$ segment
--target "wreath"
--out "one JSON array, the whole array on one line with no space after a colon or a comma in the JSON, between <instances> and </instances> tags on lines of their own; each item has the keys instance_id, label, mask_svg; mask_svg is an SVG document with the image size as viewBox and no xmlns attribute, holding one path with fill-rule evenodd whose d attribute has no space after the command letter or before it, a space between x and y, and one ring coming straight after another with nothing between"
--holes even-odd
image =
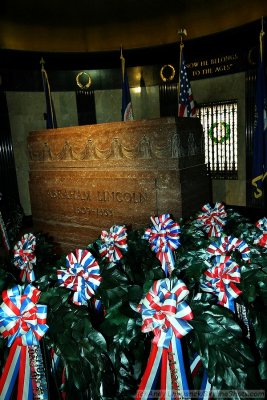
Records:
<instances>
[{"instance_id":1,"label":"wreath","mask_svg":"<svg viewBox=\"0 0 267 400\"><path fill-rule=\"evenodd\" d=\"M76 82L77 86L81 88L82 89L87 89L91 86L92 82L91 78L89 74L83 71L79 73L78 73L76 77ZM82 79L87 81L84 83L81 82L81 78L84 78Z\"/></svg>"},{"instance_id":2,"label":"wreath","mask_svg":"<svg viewBox=\"0 0 267 400\"><path fill-rule=\"evenodd\" d=\"M175 75L175 69L172 65L168 64L163 66L160 71L160 76L163 82L172 81ZM164 73L167 68L168 72L168 76L164 75Z\"/></svg>"},{"instance_id":3,"label":"wreath","mask_svg":"<svg viewBox=\"0 0 267 400\"><path fill-rule=\"evenodd\" d=\"M230 137L230 124L229 124L225 122L217 122L212 124L208 132L209 136L214 143L219 144L226 142ZM223 130L224 128L225 134L220 139L216 137L214 133L214 129L218 128L219 126L223 127L221 129Z\"/></svg>"}]
</instances>

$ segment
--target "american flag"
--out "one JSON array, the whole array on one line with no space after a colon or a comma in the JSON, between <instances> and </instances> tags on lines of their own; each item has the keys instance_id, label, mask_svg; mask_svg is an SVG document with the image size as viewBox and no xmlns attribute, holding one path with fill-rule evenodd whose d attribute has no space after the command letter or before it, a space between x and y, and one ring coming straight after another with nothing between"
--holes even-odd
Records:
<instances>
[{"instance_id":1,"label":"american flag","mask_svg":"<svg viewBox=\"0 0 267 400\"><path fill-rule=\"evenodd\" d=\"M180 74L180 78L178 108L178 117L196 117L196 110L195 103L193 97L190 83L188 78L187 73L185 62L183 54L183 47L181 50L181 59Z\"/></svg>"}]
</instances>

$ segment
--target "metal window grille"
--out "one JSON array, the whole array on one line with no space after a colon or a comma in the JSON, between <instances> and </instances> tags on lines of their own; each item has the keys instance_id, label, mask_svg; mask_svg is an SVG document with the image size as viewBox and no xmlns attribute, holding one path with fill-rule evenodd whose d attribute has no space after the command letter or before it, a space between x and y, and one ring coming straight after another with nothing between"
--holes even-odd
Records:
<instances>
[{"instance_id":1,"label":"metal window grille","mask_svg":"<svg viewBox=\"0 0 267 400\"><path fill-rule=\"evenodd\" d=\"M237 179L237 104L237 100L230 100L225 102L217 102L201 104L198 105L198 116L203 127L205 142L205 160L209 174L214 179Z\"/></svg>"}]
</instances>

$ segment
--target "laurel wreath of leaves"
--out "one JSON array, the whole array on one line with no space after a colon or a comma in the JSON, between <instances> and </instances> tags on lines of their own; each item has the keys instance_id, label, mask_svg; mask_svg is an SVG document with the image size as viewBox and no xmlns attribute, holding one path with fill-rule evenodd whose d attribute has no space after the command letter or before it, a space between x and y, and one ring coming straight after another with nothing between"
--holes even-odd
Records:
<instances>
[{"instance_id":1,"label":"laurel wreath of leaves","mask_svg":"<svg viewBox=\"0 0 267 400\"><path fill-rule=\"evenodd\" d=\"M215 122L217 123L213 123L208 131L209 136L214 143L217 144L221 144L227 141L230 137L230 126L228 123L224 122ZM219 139L215 136L214 131L214 129L219 127L221 125L224 129L226 134Z\"/></svg>"}]
</instances>

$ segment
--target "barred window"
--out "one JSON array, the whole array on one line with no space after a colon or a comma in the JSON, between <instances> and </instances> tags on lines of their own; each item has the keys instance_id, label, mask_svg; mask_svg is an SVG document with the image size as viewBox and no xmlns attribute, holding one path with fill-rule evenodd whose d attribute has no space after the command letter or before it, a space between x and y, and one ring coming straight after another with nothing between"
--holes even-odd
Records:
<instances>
[{"instance_id":1,"label":"barred window","mask_svg":"<svg viewBox=\"0 0 267 400\"><path fill-rule=\"evenodd\" d=\"M208 170L212 179L237 179L237 100L232 100L224 102L217 102L201 104L198 105L198 116L200 119L203 128L205 140L205 160Z\"/></svg>"}]
</instances>

